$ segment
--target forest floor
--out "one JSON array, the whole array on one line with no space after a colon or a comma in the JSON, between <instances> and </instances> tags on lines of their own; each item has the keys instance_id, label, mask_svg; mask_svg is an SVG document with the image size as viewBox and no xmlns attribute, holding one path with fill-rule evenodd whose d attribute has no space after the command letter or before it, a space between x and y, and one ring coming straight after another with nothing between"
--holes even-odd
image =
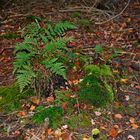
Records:
<instances>
[{"instance_id":1,"label":"forest floor","mask_svg":"<svg viewBox=\"0 0 140 140\"><path fill-rule=\"evenodd\" d=\"M19 138L25 140L30 137L33 140L43 140L46 130L47 132L48 140L54 139L71 140L88 140L91 134L92 128L99 128L102 137L96 139L107 140L139 140L140 138L140 88L140 15L139 11L140 7L140 2L134 2L130 3L124 12L113 20L105 22L104 24L96 24L101 17L98 15L90 21L90 17L86 13L79 12L77 18L76 13L65 10L58 11L56 7L53 5L41 2L39 3L30 3L27 5L22 4L1 9L0 22L0 85L2 88L15 82L15 78L12 72L13 70L12 64L14 59L14 52L15 44L21 41L19 29L20 31L30 21L29 16L33 15L38 17L42 17L47 21L57 22L63 20L69 20L77 25L77 29L68 33L75 38L75 43L77 48L84 49L86 54L90 54L90 48L94 48L96 44L100 44L103 49L104 58L99 56L93 60L95 64L102 63L112 55L116 55L110 60L110 65L114 74L120 73L119 74L120 81L116 81L114 88L116 92L114 102L106 108L94 109L87 105L80 109L85 111L85 115L80 118L76 118L77 114L77 107L74 115L66 116L71 118L71 125L63 123L55 130L51 128L45 128L44 124L38 126L30 124L29 120L27 120L31 113L26 113L33 111L36 105L30 106L30 102L37 104L38 100L34 96L29 98L33 101L21 101L21 105L18 110L13 110L7 113L0 111L0 140L8 140L17 139ZM74 82L78 77L71 71L70 75L74 75L72 79L68 79ZM51 98L49 99L43 99L38 102L43 102L45 101L52 102ZM3 95L0 94L0 103L3 99ZM63 103L63 109L67 109L66 105ZM121 11L122 7L118 7L118 11ZM28 108L24 109L25 103ZM107 20L103 17L103 22Z\"/></svg>"}]
</instances>

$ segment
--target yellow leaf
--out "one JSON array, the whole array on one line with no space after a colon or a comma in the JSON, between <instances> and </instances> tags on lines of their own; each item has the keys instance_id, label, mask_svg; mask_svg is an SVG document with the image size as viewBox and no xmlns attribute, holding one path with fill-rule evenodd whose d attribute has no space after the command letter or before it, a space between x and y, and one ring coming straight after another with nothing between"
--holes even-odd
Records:
<instances>
[{"instance_id":1,"label":"yellow leaf","mask_svg":"<svg viewBox=\"0 0 140 140\"><path fill-rule=\"evenodd\" d=\"M133 129L137 129L139 126L137 124L133 123L131 124L132 128Z\"/></svg>"},{"instance_id":2,"label":"yellow leaf","mask_svg":"<svg viewBox=\"0 0 140 140\"><path fill-rule=\"evenodd\" d=\"M51 128L47 130L47 134L50 135L53 133Z\"/></svg>"},{"instance_id":3,"label":"yellow leaf","mask_svg":"<svg viewBox=\"0 0 140 140\"><path fill-rule=\"evenodd\" d=\"M61 130L59 129L57 129L54 133L55 138L59 138L62 134Z\"/></svg>"},{"instance_id":4,"label":"yellow leaf","mask_svg":"<svg viewBox=\"0 0 140 140\"><path fill-rule=\"evenodd\" d=\"M135 119L132 117L129 118L130 123L135 123Z\"/></svg>"},{"instance_id":5,"label":"yellow leaf","mask_svg":"<svg viewBox=\"0 0 140 140\"><path fill-rule=\"evenodd\" d=\"M119 81L122 83L127 84L128 83L128 79L123 79L123 78Z\"/></svg>"},{"instance_id":6,"label":"yellow leaf","mask_svg":"<svg viewBox=\"0 0 140 140\"><path fill-rule=\"evenodd\" d=\"M34 96L35 97L31 97L31 102L35 104L35 105L39 105L40 103L40 99Z\"/></svg>"},{"instance_id":7,"label":"yellow leaf","mask_svg":"<svg viewBox=\"0 0 140 140\"><path fill-rule=\"evenodd\" d=\"M87 140L89 139L85 137L81 140Z\"/></svg>"},{"instance_id":8,"label":"yellow leaf","mask_svg":"<svg viewBox=\"0 0 140 140\"><path fill-rule=\"evenodd\" d=\"M36 108L34 107L36 106L32 105L31 104L30 111L32 111Z\"/></svg>"}]
</instances>

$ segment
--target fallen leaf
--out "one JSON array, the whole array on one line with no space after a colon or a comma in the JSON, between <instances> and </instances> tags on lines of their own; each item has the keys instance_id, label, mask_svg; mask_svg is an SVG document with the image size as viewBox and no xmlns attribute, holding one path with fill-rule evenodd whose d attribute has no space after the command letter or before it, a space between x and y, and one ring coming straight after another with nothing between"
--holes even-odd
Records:
<instances>
[{"instance_id":1,"label":"fallen leaf","mask_svg":"<svg viewBox=\"0 0 140 140\"><path fill-rule=\"evenodd\" d=\"M114 127L112 127L109 133L109 137L110 136L114 138L116 138L118 134L118 133Z\"/></svg>"},{"instance_id":2,"label":"fallen leaf","mask_svg":"<svg viewBox=\"0 0 140 140\"><path fill-rule=\"evenodd\" d=\"M133 123L131 124L132 128L133 129L137 129L139 126L137 124Z\"/></svg>"},{"instance_id":3,"label":"fallen leaf","mask_svg":"<svg viewBox=\"0 0 140 140\"><path fill-rule=\"evenodd\" d=\"M59 138L60 137L62 133L60 129L57 129L54 133L55 138Z\"/></svg>"},{"instance_id":4,"label":"fallen leaf","mask_svg":"<svg viewBox=\"0 0 140 140\"><path fill-rule=\"evenodd\" d=\"M140 84L139 86L135 86L136 89L140 90Z\"/></svg>"},{"instance_id":5,"label":"fallen leaf","mask_svg":"<svg viewBox=\"0 0 140 140\"><path fill-rule=\"evenodd\" d=\"M122 83L127 84L128 83L128 79L123 79L123 78L119 81Z\"/></svg>"},{"instance_id":6,"label":"fallen leaf","mask_svg":"<svg viewBox=\"0 0 140 140\"><path fill-rule=\"evenodd\" d=\"M128 135L127 139L130 140L135 140L135 137L131 135Z\"/></svg>"},{"instance_id":7,"label":"fallen leaf","mask_svg":"<svg viewBox=\"0 0 140 140\"><path fill-rule=\"evenodd\" d=\"M63 132L61 136L63 140L69 140L69 136L68 133L65 132L64 134Z\"/></svg>"},{"instance_id":8,"label":"fallen leaf","mask_svg":"<svg viewBox=\"0 0 140 140\"><path fill-rule=\"evenodd\" d=\"M18 116L22 117L26 115L25 111L20 111L18 114Z\"/></svg>"},{"instance_id":9,"label":"fallen leaf","mask_svg":"<svg viewBox=\"0 0 140 140\"><path fill-rule=\"evenodd\" d=\"M118 129L120 127L118 125L114 125L114 128Z\"/></svg>"},{"instance_id":10,"label":"fallen leaf","mask_svg":"<svg viewBox=\"0 0 140 140\"><path fill-rule=\"evenodd\" d=\"M68 105L67 107L68 103L69 102L64 102L61 107L63 109L67 109Z\"/></svg>"},{"instance_id":11,"label":"fallen leaf","mask_svg":"<svg viewBox=\"0 0 140 140\"><path fill-rule=\"evenodd\" d=\"M123 118L121 114L116 114L113 116L117 119L122 119Z\"/></svg>"},{"instance_id":12,"label":"fallen leaf","mask_svg":"<svg viewBox=\"0 0 140 140\"><path fill-rule=\"evenodd\" d=\"M96 111L94 112L96 116L101 116L101 112Z\"/></svg>"},{"instance_id":13,"label":"fallen leaf","mask_svg":"<svg viewBox=\"0 0 140 140\"><path fill-rule=\"evenodd\" d=\"M64 125L60 128L63 130L68 128L68 126L66 125Z\"/></svg>"},{"instance_id":14,"label":"fallen leaf","mask_svg":"<svg viewBox=\"0 0 140 140\"><path fill-rule=\"evenodd\" d=\"M94 125L95 125L95 121L92 119L91 120L91 124Z\"/></svg>"},{"instance_id":15,"label":"fallen leaf","mask_svg":"<svg viewBox=\"0 0 140 140\"><path fill-rule=\"evenodd\" d=\"M31 97L31 102L35 104L35 105L39 105L40 103L40 99L36 97Z\"/></svg>"},{"instance_id":16,"label":"fallen leaf","mask_svg":"<svg viewBox=\"0 0 140 140\"><path fill-rule=\"evenodd\" d=\"M71 98L71 95L72 94L68 93L64 95L68 98Z\"/></svg>"},{"instance_id":17,"label":"fallen leaf","mask_svg":"<svg viewBox=\"0 0 140 140\"><path fill-rule=\"evenodd\" d=\"M77 108L81 105L77 104L73 104L75 105L72 107Z\"/></svg>"},{"instance_id":18,"label":"fallen leaf","mask_svg":"<svg viewBox=\"0 0 140 140\"><path fill-rule=\"evenodd\" d=\"M129 118L130 123L135 123L135 119L132 117Z\"/></svg>"},{"instance_id":19,"label":"fallen leaf","mask_svg":"<svg viewBox=\"0 0 140 140\"><path fill-rule=\"evenodd\" d=\"M32 111L36 108L34 107L36 106L32 105L31 104L30 111Z\"/></svg>"},{"instance_id":20,"label":"fallen leaf","mask_svg":"<svg viewBox=\"0 0 140 140\"><path fill-rule=\"evenodd\" d=\"M131 100L130 99L130 98L127 94L125 97L126 102L127 101Z\"/></svg>"},{"instance_id":21,"label":"fallen leaf","mask_svg":"<svg viewBox=\"0 0 140 140\"><path fill-rule=\"evenodd\" d=\"M51 128L47 130L47 134L50 135L53 133Z\"/></svg>"},{"instance_id":22,"label":"fallen leaf","mask_svg":"<svg viewBox=\"0 0 140 140\"><path fill-rule=\"evenodd\" d=\"M54 102L54 97L51 96L47 98L47 102L51 102L50 103Z\"/></svg>"},{"instance_id":23,"label":"fallen leaf","mask_svg":"<svg viewBox=\"0 0 140 140\"><path fill-rule=\"evenodd\" d=\"M100 126L100 129L105 130L107 129L103 126Z\"/></svg>"},{"instance_id":24,"label":"fallen leaf","mask_svg":"<svg viewBox=\"0 0 140 140\"><path fill-rule=\"evenodd\" d=\"M73 41L70 41L68 44L69 47L76 47L77 45L77 43Z\"/></svg>"},{"instance_id":25,"label":"fallen leaf","mask_svg":"<svg viewBox=\"0 0 140 140\"><path fill-rule=\"evenodd\" d=\"M89 139L85 137L81 140L87 140Z\"/></svg>"}]
</instances>

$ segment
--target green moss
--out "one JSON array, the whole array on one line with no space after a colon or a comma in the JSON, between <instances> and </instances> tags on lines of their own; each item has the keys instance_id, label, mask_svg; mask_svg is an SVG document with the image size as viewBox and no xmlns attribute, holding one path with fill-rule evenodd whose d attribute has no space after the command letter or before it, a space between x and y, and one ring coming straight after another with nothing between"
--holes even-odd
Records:
<instances>
[{"instance_id":1,"label":"green moss","mask_svg":"<svg viewBox=\"0 0 140 140\"><path fill-rule=\"evenodd\" d=\"M11 111L17 108L18 108L19 104L20 104L20 100L23 99L24 99L32 95L33 95L33 91L31 90L26 90L25 92L21 93L20 94L19 89L17 85L13 84L14 85L0 87L0 110L5 111Z\"/></svg>"},{"instance_id":2,"label":"green moss","mask_svg":"<svg viewBox=\"0 0 140 140\"><path fill-rule=\"evenodd\" d=\"M109 67L110 66L104 65L99 66L95 65L89 65L85 67L86 74L82 82L81 83L81 88L79 92L79 96L82 101L86 103L89 103L97 107L101 107L105 106L114 99L114 92L112 88L111 84L109 84L108 79L112 77L112 73Z\"/></svg>"},{"instance_id":3,"label":"green moss","mask_svg":"<svg viewBox=\"0 0 140 140\"><path fill-rule=\"evenodd\" d=\"M91 124L90 119L91 121L89 114L83 113L81 113L77 115L68 116L70 117L66 120L67 121L63 123L66 123L69 127L71 129L86 128L90 126Z\"/></svg>"},{"instance_id":4,"label":"green moss","mask_svg":"<svg viewBox=\"0 0 140 140\"><path fill-rule=\"evenodd\" d=\"M81 17L81 13L79 12L73 12L71 15L72 18L80 18Z\"/></svg>"},{"instance_id":5,"label":"green moss","mask_svg":"<svg viewBox=\"0 0 140 140\"><path fill-rule=\"evenodd\" d=\"M49 120L49 127L56 129L61 122L62 116L63 118L63 113L64 113L62 109L59 107L54 106L46 108L44 106L40 106L35 109L36 112L32 119L33 123L39 124L44 122L44 121L47 117Z\"/></svg>"}]
</instances>

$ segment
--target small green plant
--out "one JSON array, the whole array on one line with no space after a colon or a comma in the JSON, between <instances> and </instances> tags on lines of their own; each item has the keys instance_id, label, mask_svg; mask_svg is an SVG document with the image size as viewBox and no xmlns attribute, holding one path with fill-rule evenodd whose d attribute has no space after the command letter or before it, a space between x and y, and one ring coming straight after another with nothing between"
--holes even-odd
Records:
<instances>
[{"instance_id":1,"label":"small green plant","mask_svg":"<svg viewBox=\"0 0 140 140\"><path fill-rule=\"evenodd\" d=\"M73 12L71 15L72 18L81 18L81 13L79 12Z\"/></svg>"},{"instance_id":2,"label":"small green plant","mask_svg":"<svg viewBox=\"0 0 140 140\"><path fill-rule=\"evenodd\" d=\"M71 96L73 96L72 92L70 90L62 91L57 91L59 90L55 91L55 102L54 102L57 106L61 106L64 102L67 102L68 103L68 107L71 107L72 108L74 103L76 103L76 99L75 98L71 98Z\"/></svg>"},{"instance_id":3,"label":"small green plant","mask_svg":"<svg viewBox=\"0 0 140 140\"><path fill-rule=\"evenodd\" d=\"M111 71L109 67L110 66L104 65L99 65L101 66L93 65L89 65L85 67L86 74L82 82L81 83L81 88L79 92L80 99L85 102L88 103L89 103L97 107L100 107L105 106L105 105L113 100L114 94L112 87L109 83L109 79L113 76Z\"/></svg>"},{"instance_id":4,"label":"small green plant","mask_svg":"<svg viewBox=\"0 0 140 140\"><path fill-rule=\"evenodd\" d=\"M72 115L63 123L66 123L69 127L70 129L85 128L89 127L91 124L90 120L91 120L90 116L88 116L90 115L83 112L79 113L81 114L76 115Z\"/></svg>"},{"instance_id":5,"label":"small green plant","mask_svg":"<svg viewBox=\"0 0 140 140\"><path fill-rule=\"evenodd\" d=\"M46 118L50 119L49 120L49 127L56 128L57 128L58 124L60 124L62 116L63 116L63 110L59 107L54 106L46 108L43 107L45 106L40 106L35 109L35 114L32 118L32 121L37 124L43 123Z\"/></svg>"},{"instance_id":6,"label":"small green plant","mask_svg":"<svg viewBox=\"0 0 140 140\"><path fill-rule=\"evenodd\" d=\"M89 19L83 18L84 19L79 19L79 24L85 28L89 28L91 24L91 21Z\"/></svg>"},{"instance_id":7,"label":"small green plant","mask_svg":"<svg viewBox=\"0 0 140 140\"><path fill-rule=\"evenodd\" d=\"M24 91L21 95L19 88L16 84L13 84L13 85L1 87L0 90L0 111L3 111L7 112L18 109L18 108L20 104L20 100L23 99L29 98L29 97L33 95L33 91L32 90L28 90Z\"/></svg>"},{"instance_id":8,"label":"small green plant","mask_svg":"<svg viewBox=\"0 0 140 140\"><path fill-rule=\"evenodd\" d=\"M14 74L15 72L17 82L20 88L20 92L22 92L25 88L26 87L32 87L35 91L37 95L40 95L41 91L43 91L47 88L47 84L49 81L51 76L53 75L57 75L62 76L65 80L66 78L65 67L64 63L61 62L62 59L60 54L66 55L64 54L69 51L66 47L66 43L73 39L69 37L63 37L62 34L68 30L75 29L74 25L66 21L60 22L54 25L54 24L49 23L45 23L41 26L37 20L35 21L37 22L33 22L23 29L22 34L24 38L23 42L16 45L15 52L15 60L13 64L14 66Z\"/></svg>"}]
</instances>

